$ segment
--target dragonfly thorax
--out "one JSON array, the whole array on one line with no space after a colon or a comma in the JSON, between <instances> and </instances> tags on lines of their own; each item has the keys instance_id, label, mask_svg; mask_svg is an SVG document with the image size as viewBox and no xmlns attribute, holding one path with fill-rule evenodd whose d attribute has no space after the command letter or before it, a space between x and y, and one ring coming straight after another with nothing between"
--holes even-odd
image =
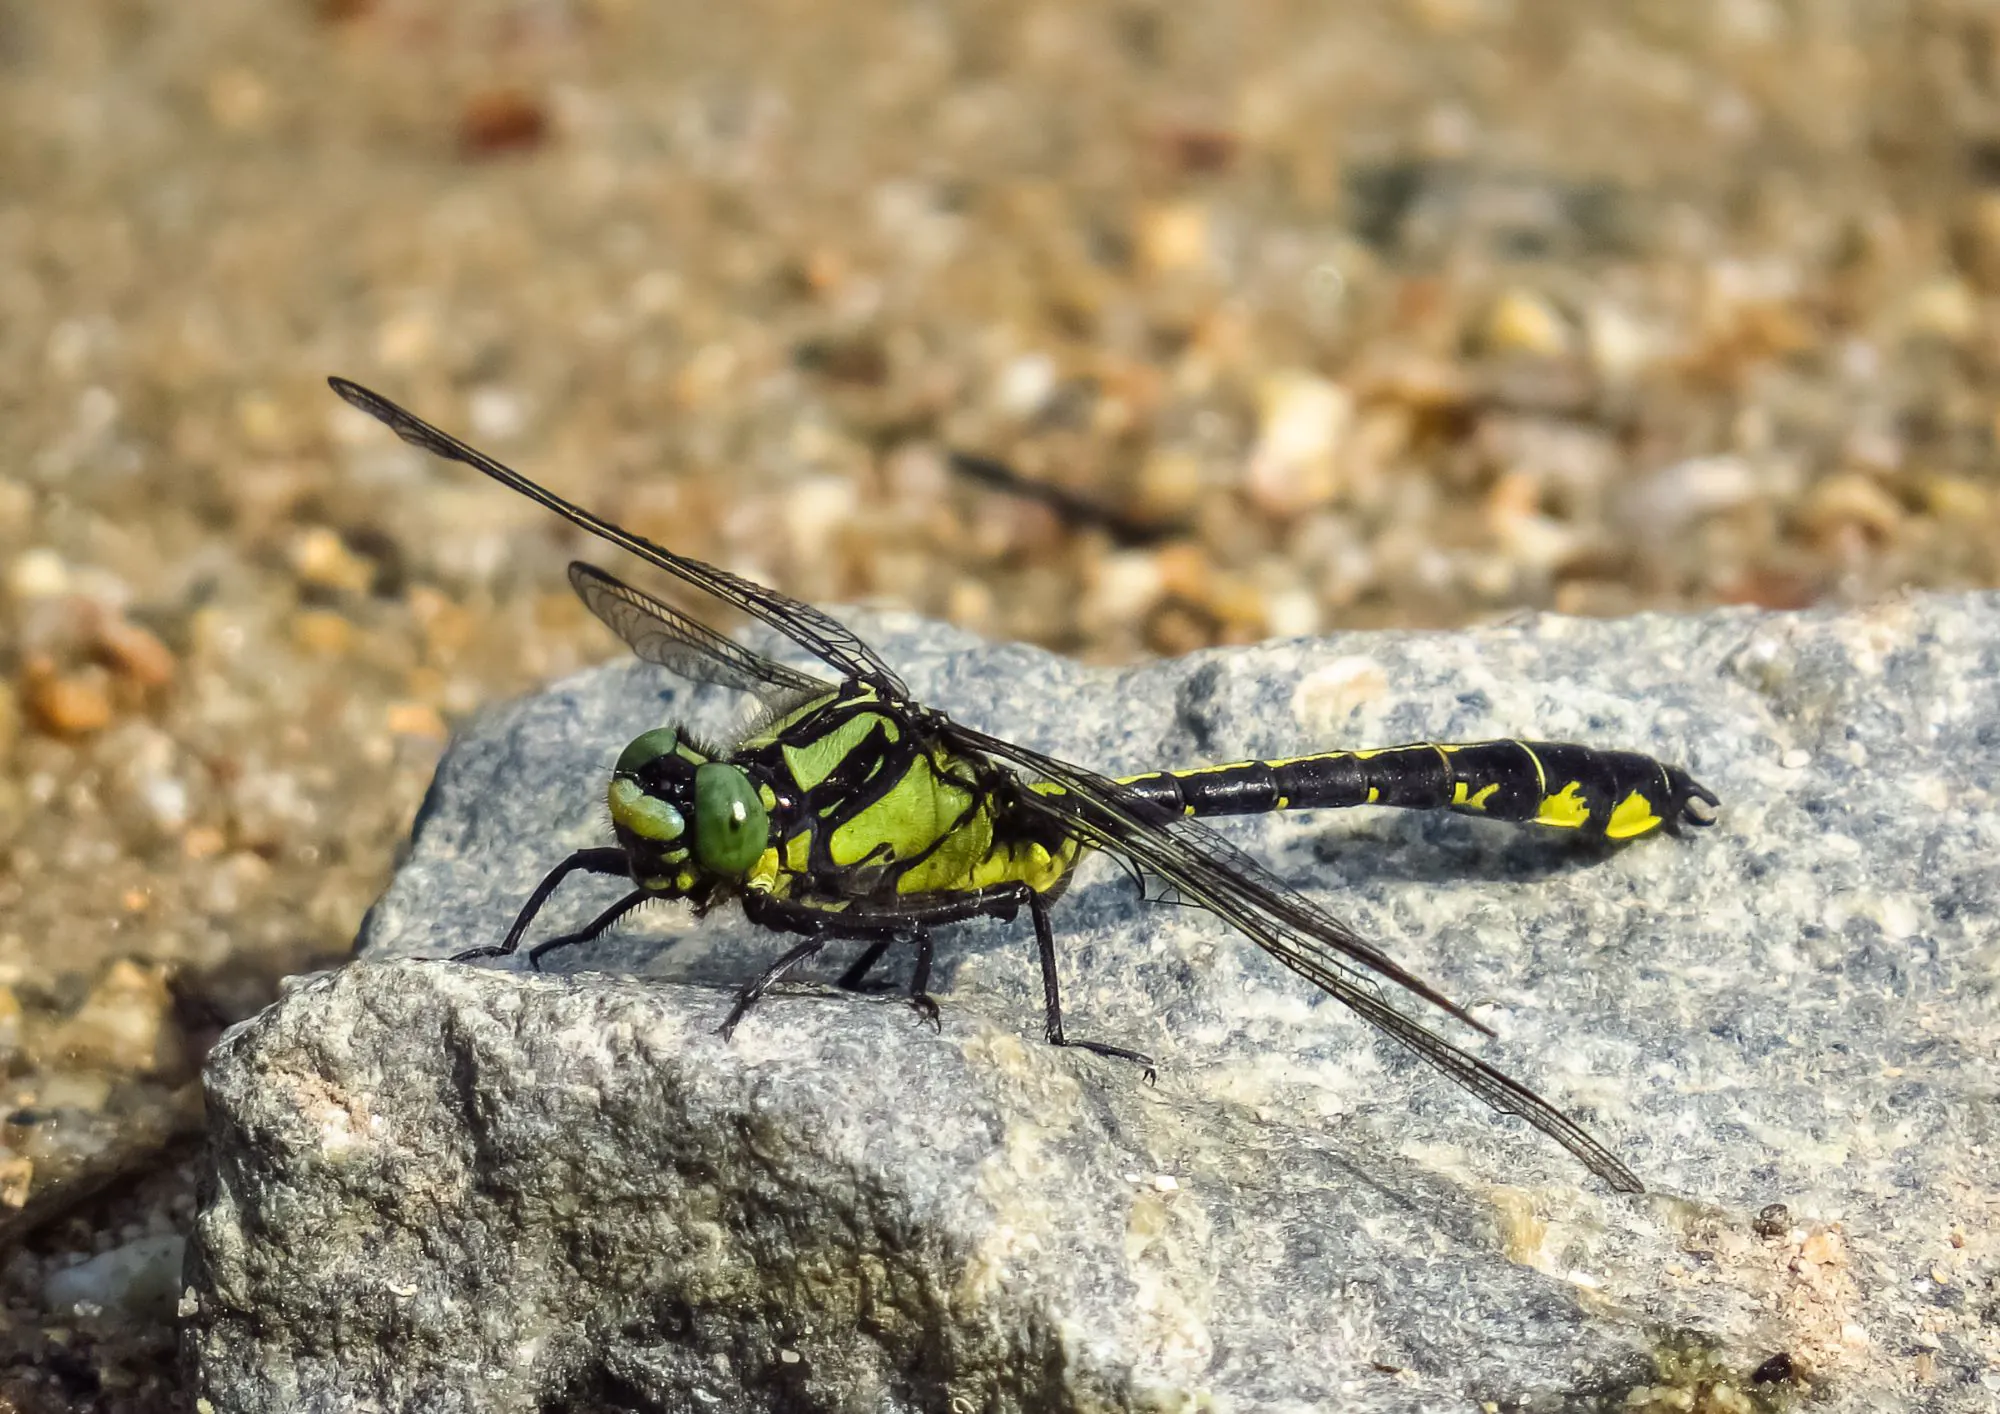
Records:
<instances>
[{"instance_id":1,"label":"dragonfly thorax","mask_svg":"<svg viewBox=\"0 0 2000 1414\"><path fill-rule=\"evenodd\" d=\"M716 879L741 880L767 847L770 833L769 811L746 772L734 763L712 758L668 727L645 732L627 746L617 763L606 795L616 835L631 861L634 880L653 892L682 895Z\"/></svg>"}]
</instances>

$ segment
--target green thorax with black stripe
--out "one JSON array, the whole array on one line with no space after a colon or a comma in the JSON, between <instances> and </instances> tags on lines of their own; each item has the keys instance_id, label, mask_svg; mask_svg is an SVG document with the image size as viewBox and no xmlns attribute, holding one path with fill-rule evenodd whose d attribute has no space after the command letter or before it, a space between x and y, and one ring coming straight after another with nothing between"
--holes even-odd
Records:
<instances>
[{"instance_id":1,"label":"green thorax with black stripe","mask_svg":"<svg viewBox=\"0 0 2000 1414\"><path fill-rule=\"evenodd\" d=\"M926 729L922 716L886 707L872 687L853 682L788 710L721 759L666 729L640 737L622 758L608 794L612 818L641 885L663 894L704 898L721 891L750 890L796 902L836 908L857 900L884 901L900 896L972 891L1018 881L1043 894L1057 890L1079 856L1078 846L1050 817L1016 807L1022 784L1009 773L949 749ZM759 848L703 849L710 831L759 829ZM722 779L730 772L741 785L727 797L718 785L701 799L702 783Z\"/></svg>"}]
</instances>

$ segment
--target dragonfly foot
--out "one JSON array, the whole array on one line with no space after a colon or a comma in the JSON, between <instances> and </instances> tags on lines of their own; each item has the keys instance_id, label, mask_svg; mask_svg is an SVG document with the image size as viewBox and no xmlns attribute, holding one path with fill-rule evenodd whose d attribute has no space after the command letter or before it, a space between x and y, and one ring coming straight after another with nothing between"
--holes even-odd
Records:
<instances>
[{"instance_id":1,"label":"dragonfly foot","mask_svg":"<svg viewBox=\"0 0 2000 1414\"><path fill-rule=\"evenodd\" d=\"M907 999L912 1008L917 1012L920 1024L927 1021L941 1036L941 1027L940 1010L936 1002L928 993L914 992L909 995Z\"/></svg>"},{"instance_id":2,"label":"dragonfly foot","mask_svg":"<svg viewBox=\"0 0 2000 1414\"><path fill-rule=\"evenodd\" d=\"M1105 1057L1133 1062L1143 1067L1143 1078L1149 1085L1157 1081L1156 1063L1152 1057L1137 1051L1104 1043L1073 1039L1063 1039L1053 1043L1071 1048L1084 1050Z\"/></svg>"}]
</instances>

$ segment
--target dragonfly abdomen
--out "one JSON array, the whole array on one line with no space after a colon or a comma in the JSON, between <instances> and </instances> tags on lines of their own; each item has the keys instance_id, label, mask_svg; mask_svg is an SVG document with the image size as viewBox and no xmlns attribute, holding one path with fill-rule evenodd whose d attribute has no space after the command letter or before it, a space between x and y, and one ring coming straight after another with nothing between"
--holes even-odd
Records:
<instances>
[{"instance_id":1,"label":"dragonfly abdomen","mask_svg":"<svg viewBox=\"0 0 2000 1414\"><path fill-rule=\"evenodd\" d=\"M1545 824L1613 839L1635 838L1669 823L1707 824L1711 818L1690 808L1695 801L1712 808L1717 799L1684 772L1639 753L1509 739L1465 744L1419 743L1367 751L1348 751L1141 774L1119 782L1148 802L1179 815L1208 816L1376 805L1419 810L1448 809L1508 822Z\"/></svg>"}]
</instances>

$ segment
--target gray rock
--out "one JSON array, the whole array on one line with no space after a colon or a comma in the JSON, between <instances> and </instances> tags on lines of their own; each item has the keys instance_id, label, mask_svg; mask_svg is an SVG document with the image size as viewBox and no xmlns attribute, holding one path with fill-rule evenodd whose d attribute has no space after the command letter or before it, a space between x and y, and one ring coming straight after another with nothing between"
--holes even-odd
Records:
<instances>
[{"instance_id":1,"label":"gray rock","mask_svg":"<svg viewBox=\"0 0 2000 1414\"><path fill-rule=\"evenodd\" d=\"M1829 1409L1991 1410L2000 1394L1997 1119L2000 598L1910 598L1863 613L1517 623L1461 635L1345 635L1104 672L906 620L856 619L926 699L972 723L1111 771L1357 743L1519 734L1640 748L1683 763L1725 799L1710 832L1595 853L1564 836L1457 817L1358 812L1250 819L1224 828L1496 1028L1484 1052L1581 1117L1653 1187L1641 1198L1609 1194L1551 1142L1471 1101L1201 912L1140 904L1119 870L1094 860L1056 912L1072 1031L1158 1054L1156 1087L1124 1064L1040 1044L1039 987L1027 925L970 924L939 935L940 1035L900 1002L833 991L844 956L755 1009L728 1044L714 1034L733 992L780 944L721 911L698 924L664 906L537 975L421 960L498 937L542 871L578 845L607 842L600 789L626 738L669 719L723 733L731 704L635 664L604 669L488 715L450 752L417 827L410 859L364 928L361 963L305 984L219 1045L207 1071L215 1164L182 1302L196 1387L214 1410L826 1410L1687 1408L1699 1388L1734 1410L1799 1390L1768 1357L1785 1354ZM617 895L611 880L569 884L543 926L576 924Z\"/></svg>"}]
</instances>

